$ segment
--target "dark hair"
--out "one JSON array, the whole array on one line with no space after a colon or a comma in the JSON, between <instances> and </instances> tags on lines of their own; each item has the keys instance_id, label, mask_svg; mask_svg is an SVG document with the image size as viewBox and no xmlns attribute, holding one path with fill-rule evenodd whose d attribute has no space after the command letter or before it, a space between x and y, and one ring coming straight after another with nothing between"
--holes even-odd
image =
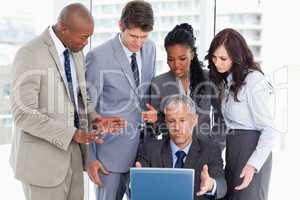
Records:
<instances>
[{"instance_id":1,"label":"dark hair","mask_svg":"<svg viewBox=\"0 0 300 200\"><path fill-rule=\"evenodd\" d=\"M134 0L129 2L128 2L123 9L121 15L120 22L124 24L125 28L140 28L145 32L149 32L153 30L154 20L152 7L150 3L140 0Z\"/></svg>"},{"instance_id":2,"label":"dark hair","mask_svg":"<svg viewBox=\"0 0 300 200\"><path fill-rule=\"evenodd\" d=\"M255 70L263 73L260 68L259 64L254 61L253 55L246 42L242 35L235 30L230 28L226 28L218 33L214 38L211 43L209 48L208 53L205 58L209 61L210 77L215 83L218 87L220 91L220 98L221 100L224 88L224 82L226 82L226 75L218 72L213 62L213 54L220 46L224 45L228 55L232 61L232 66L231 71L234 84L233 83L229 91L232 91L234 95L234 99L237 103L239 101L237 95L240 89L245 84L245 78L251 71Z\"/></svg>"},{"instance_id":3,"label":"dark hair","mask_svg":"<svg viewBox=\"0 0 300 200\"><path fill-rule=\"evenodd\" d=\"M181 23L183 24L176 25L173 29L173 30L169 32L165 38L164 44L166 51L168 47L178 44L190 47L194 54L194 56L191 62L190 71L190 82L191 96L194 92L201 93L204 89L204 84L200 84L198 83L203 83L205 80L204 73L202 67L202 62L199 61L197 53L197 49L195 45L196 38L194 36L193 30L192 26L187 23Z\"/></svg>"}]
</instances>

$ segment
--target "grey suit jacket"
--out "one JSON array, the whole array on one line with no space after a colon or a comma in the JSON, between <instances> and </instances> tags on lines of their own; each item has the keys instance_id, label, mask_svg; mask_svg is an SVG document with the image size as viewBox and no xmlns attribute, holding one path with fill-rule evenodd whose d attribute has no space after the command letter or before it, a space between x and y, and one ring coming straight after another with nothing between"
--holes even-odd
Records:
<instances>
[{"instance_id":1,"label":"grey suit jacket","mask_svg":"<svg viewBox=\"0 0 300 200\"><path fill-rule=\"evenodd\" d=\"M197 126L194 129L195 134L200 138L210 140L218 143L221 148L223 148L225 144L225 137L223 135L225 128L221 127L225 124L221 113L220 106L215 101L212 97L218 96L213 94L211 82L209 80L207 71L204 71L204 74L207 81L203 92L200 99L195 97L199 94L195 94L192 90L191 98L195 101L196 105L196 110L199 118ZM176 79L175 75L170 71L156 77L152 80L151 87L151 104L158 110L162 112L163 108L161 107L168 96L181 93L180 92ZM164 123L163 118L160 123ZM212 111L214 115L209 114ZM216 131L211 131L211 129L214 130Z\"/></svg>"},{"instance_id":2,"label":"grey suit jacket","mask_svg":"<svg viewBox=\"0 0 300 200\"><path fill-rule=\"evenodd\" d=\"M220 149L213 144L202 140L198 138L194 137L190 149L188 153L184 164L184 168L189 168L195 170L195 174L194 181L195 179L194 190L195 194L193 199L207 199L203 197L197 197L196 194L200 188L200 175L203 165L207 164L208 166L210 176L216 180L217 186L216 196L211 198L223 198L226 193L227 189L227 185L224 177L223 162ZM170 141L169 137L162 140L154 140L150 142L146 142L138 152L137 161L141 162L143 168L144 167L172 168L173 168L172 153L170 145Z\"/></svg>"},{"instance_id":3,"label":"grey suit jacket","mask_svg":"<svg viewBox=\"0 0 300 200\"><path fill-rule=\"evenodd\" d=\"M116 37L99 46L88 53L86 59L87 67L86 78L89 85L88 91L99 115L109 116L111 115L123 117L128 123L128 127L119 134L118 133L113 135L109 134L105 137L105 143L100 145L92 144L90 146L91 155L90 160L96 159L101 160L108 169L113 172L126 172L133 164L139 142L139 138L140 132L137 128L141 121L141 111L146 109L145 105L149 100L149 91L150 83L155 73L155 58L156 54L154 42L147 40L141 50L142 61L141 78L141 83L139 88L136 87L129 61L126 56L118 35Z\"/></svg>"},{"instance_id":4,"label":"grey suit jacket","mask_svg":"<svg viewBox=\"0 0 300 200\"><path fill-rule=\"evenodd\" d=\"M64 81L65 77L64 67L60 62L56 48L47 29L44 33L31 41L24 46L17 52L13 65L13 76L11 100L12 112L14 120L14 134L11 151L10 162L15 174L16 178L26 183L48 187L55 186L62 182L66 175L70 164L71 152L69 147L74 133L76 129L74 126L74 107L68 93L68 89ZM97 114L94 110L91 103L87 97L84 70L84 62L82 52L72 53L77 72L78 81L82 98L81 105L81 118L80 122L81 128L86 129L88 124L87 114L90 120L94 119ZM84 144L81 147L82 153L85 157L87 148Z\"/></svg>"}]
</instances>

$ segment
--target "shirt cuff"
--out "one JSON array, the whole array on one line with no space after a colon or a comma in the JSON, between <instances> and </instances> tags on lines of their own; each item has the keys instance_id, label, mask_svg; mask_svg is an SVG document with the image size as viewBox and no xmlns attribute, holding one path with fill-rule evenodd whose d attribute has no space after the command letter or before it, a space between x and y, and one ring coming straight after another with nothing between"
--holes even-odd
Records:
<instances>
[{"instance_id":1,"label":"shirt cuff","mask_svg":"<svg viewBox=\"0 0 300 200\"><path fill-rule=\"evenodd\" d=\"M217 184L215 179L213 179L213 188L211 192L204 193L206 194L204 195L214 196L216 194Z\"/></svg>"}]
</instances>

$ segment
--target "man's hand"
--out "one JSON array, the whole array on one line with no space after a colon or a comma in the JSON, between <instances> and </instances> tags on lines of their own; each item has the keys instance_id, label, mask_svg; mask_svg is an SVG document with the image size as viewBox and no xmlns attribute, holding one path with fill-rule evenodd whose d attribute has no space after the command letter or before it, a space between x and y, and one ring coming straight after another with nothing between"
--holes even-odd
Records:
<instances>
[{"instance_id":1,"label":"man's hand","mask_svg":"<svg viewBox=\"0 0 300 200\"><path fill-rule=\"evenodd\" d=\"M142 168L142 165L138 160L135 164L136 168Z\"/></svg>"},{"instance_id":2,"label":"man's hand","mask_svg":"<svg viewBox=\"0 0 300 200\"><path fill-rule=\"evenodd\" d=\"M148 111L142 112L142 117L145 122L154 123L156 122L158 117L157 116L157 110L151 105L147 103L146 106L148 109Z\"/></svg>"},{"instance_id":3,"label":"man's hand","mask_svg":"<svg viewBox=\"0 0 300 200\"><path fill-rule=\"evenodd\" d=\"M199 196L203 195L208 192L211 192L212 191L214 186L214 182L213 178L210 177L208 170L208 166L206 165L204 165L201 171L201 178L200 191L198 191L196 195Z\"/></svg>"},{"instance_id":4,"label":"man's hand","mask_svg":"<svg viewBox=\"0 0 300 200\"><path fill-rule=\"evenodd\" d=\"M93 129L99 133L103 134L104 133L110 133L118 131L121 129L126 127L127 125L126 121L120 117L109 117L97 116L93 122L92 125Z\"/></svg>"},{"instance_id":5,"label":"man's hand","mask_svg":"<svg viewBox=\"0 0 300 200\"><path fill-rule=\"evenodd\" d=\"M77 143L82 144L87 144L96 139L98 134L95 132L94 131L90 132L85 132L85 131L81 129L77 129L74 134L73 136L73 140Z\"/></svg>"},{"instance_id":6,"label":"man's hand","mask_svg":"<svg viewBox=\"0 0 300 200\"><path fill-rule=\"evenodd\" d=\"M94 160L89 163L87 167L87 171L88 175L92 182L94 182L98 187L102 187L103 185L103 183L98 174L98 172L99 172L105 175L109 175L110 174L107 170L102 164L100 161L96 160Z\"/></svg>"},{"instance_id":7,"label":"man's hand","mask_svg":"<svg viewBox=\"0 0 300 200\"><path fill-rule=\"evenodd\" d=\"M251 182L253 178L255 171L256 173L256 168L254 166L247 164L243 169L240 175L240 178L243 178L243 181L241 185L235 187L235 190L242 190L249 186L249 185Z\"/></svg>"}]
</instances>

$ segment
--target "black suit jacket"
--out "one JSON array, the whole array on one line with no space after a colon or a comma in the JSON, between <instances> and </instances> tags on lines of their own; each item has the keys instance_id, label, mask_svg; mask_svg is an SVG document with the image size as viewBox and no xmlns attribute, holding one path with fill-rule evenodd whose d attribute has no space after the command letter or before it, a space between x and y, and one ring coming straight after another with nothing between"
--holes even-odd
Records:
<instances>
[{"instance_id":1,"label":"black suit jacket","mask_svg":"<svg viewBox=\"0 0 300 200\"><path fill-rule=\"evenodd\" d=\"M198 138L194 137L192 144L188 153L184 164L184 168L195 169L195 174L194 195L194 199L200 200L209 199L218 199L223 197L226 193L227 189L227 185L224 176L223 165L223 161L221 157L221 152L217 145L204 141ZM170 141L169 137L162 140L155 140L144 143L138 152L137 161L141 162L143 168L144 167L172 168L173 168L172 154L170 145ZM200 176L202 168L206 163L208 166L210 176L216 180L217 184L217 191L215 197L206 197L208 196L197 197L196 194L200 188Z\"/></svg>"}]
</instances>

